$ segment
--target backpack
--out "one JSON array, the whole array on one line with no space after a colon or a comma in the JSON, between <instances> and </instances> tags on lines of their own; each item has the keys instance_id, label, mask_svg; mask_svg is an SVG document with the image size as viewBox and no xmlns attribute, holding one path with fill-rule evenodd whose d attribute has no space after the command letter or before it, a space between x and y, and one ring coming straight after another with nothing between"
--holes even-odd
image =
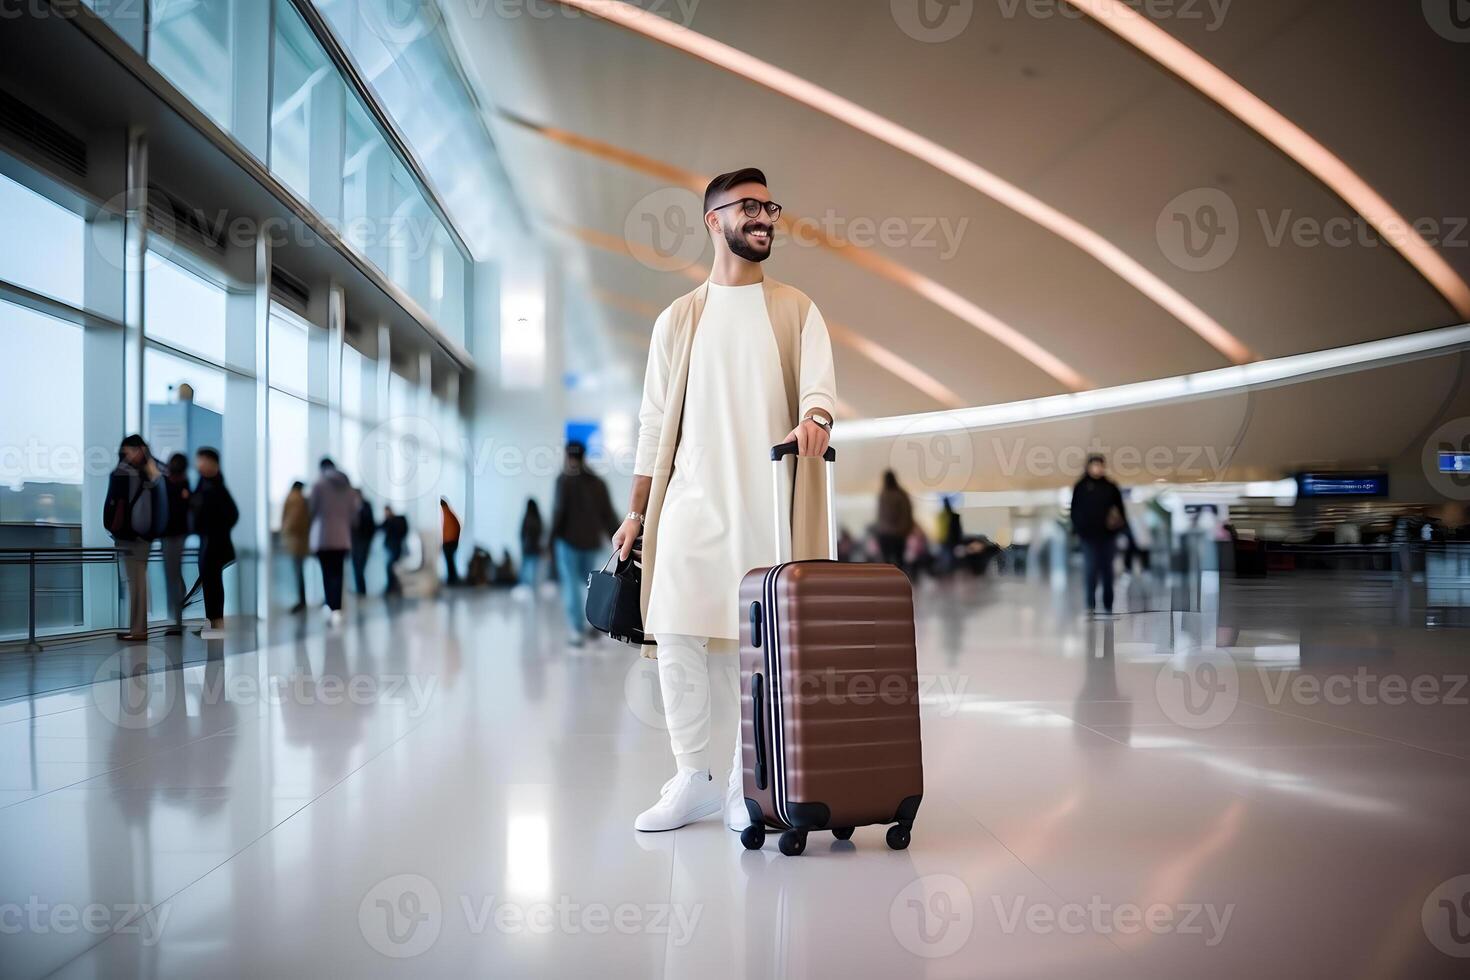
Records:
<instances>
[{"instance_id":1,"label":"backpack","mask_svg":"<svg viewBox=\"0 0 1470 980\"><path fill-rule=\"evenodd\" d=\"M132 501L130 509L130 525L135 535L140 539L151 540L162 537L167 526L168 514L167 488L164 481L161 477L149 482L140 479L140 486Z\"/></svg>"}]
</instances>

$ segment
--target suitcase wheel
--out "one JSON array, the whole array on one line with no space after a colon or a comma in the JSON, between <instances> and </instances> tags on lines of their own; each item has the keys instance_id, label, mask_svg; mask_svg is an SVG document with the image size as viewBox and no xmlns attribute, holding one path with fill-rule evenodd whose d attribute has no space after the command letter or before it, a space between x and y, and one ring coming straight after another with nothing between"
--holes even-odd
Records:
<instances>
[{"instance_id":1,"label":"suitcase wheel","mask_svg":"<svg viewBox=\"0 0 1470 980\"><path fill-rule=\"evenodd\" d=\"M803 853L806 844L807 832L798 830L789 830L781 834L779 841L779 849L785 856L797 856Z\"/></svg>"},{"instance_id":2,"label":"suitcase wheel","mask_svg":"<svg viewBox=\"0 0 1470 980\"><path fill-rule=\"evenodd\" d=\"M888 829L886 836L886 841L889 847L894 850L902 850L907 848L911 840L910 827L903 824L895 824Z\"/></svg>"},{"instance_id":3,"label":"suitcase wheel","mask_svg":"<svg viewBox=\"0 0 1470 980\"><path fill-rule=\"evenodd\" d=\"M766 835L764 825L754 824L744 829L740 835L741 844L748 850L758 850L762 848Z\"/></svg>"},{"instance_id":4,"label":"suitcase wheel","mask_svg":"<svg viewBox=\"0 0 1470 980\"><path fill-rule=\"evenodd\" d=\"M850 840L854 833L855 827L839 827L832 830L833 835L837 840L844 841Z\"/></svg>"}]
</instances>

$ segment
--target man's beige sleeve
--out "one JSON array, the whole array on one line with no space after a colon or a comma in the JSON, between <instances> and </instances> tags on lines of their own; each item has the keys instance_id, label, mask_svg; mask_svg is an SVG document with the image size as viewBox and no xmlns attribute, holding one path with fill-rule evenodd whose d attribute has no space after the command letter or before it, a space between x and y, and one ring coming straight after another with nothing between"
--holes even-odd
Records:
<instances>
[{"instance_id":1,"label":"man's beige sleeve","mask_svg":"<svg viewBox=\"0 0 1470 980\"><path fill-rule=\"evenodd\" d=\"M639 432L635 457L634 474L640 476L652 476L655 469L664 414L664 401L667 387L671 356L670 345L670 310L666 308L657 318L650 341L639 419Z\"/></svg>"},{"instance_id":2,"label":"man's beige sleeve","mask_svg":"<svg viewBox=\"0 0 1470 980\"><path fill-rule=\"evenodd\" d=\"M829 332L818 307L812 303L801 333L801 348L799 390L800 418L805 418L814 408L833 418L837 399L834 365Z\"/></svg>"}]
</instances>

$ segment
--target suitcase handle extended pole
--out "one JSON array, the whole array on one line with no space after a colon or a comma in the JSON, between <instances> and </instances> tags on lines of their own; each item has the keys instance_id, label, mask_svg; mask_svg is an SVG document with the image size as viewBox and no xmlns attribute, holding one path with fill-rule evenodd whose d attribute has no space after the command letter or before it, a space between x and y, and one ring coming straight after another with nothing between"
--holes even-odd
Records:
<instances>
[{"instance_id":1,"label":"suitcase handle extended pole","mask_svg":"<svg viewBox=\"0 0 1470 980\"><path fill-rule=\"evenodd\" d=\"M794 441L773 446L771 453L773 468L773 496L775 517L774 522L777 564L789 560L790 552L783 552L783 541L790 543L794 535L794 528L791 534L782 535L782 512L789 509L785 507L782 489L783 462L787 456L798 456L798 444ZM837 523L835 509L835 477L834 472L836 456L835 448L829 445L822 458L828 463L825 475L826 505L828 520L828 548L830 560L837 560Z\"/></svg>"}]
</instances>

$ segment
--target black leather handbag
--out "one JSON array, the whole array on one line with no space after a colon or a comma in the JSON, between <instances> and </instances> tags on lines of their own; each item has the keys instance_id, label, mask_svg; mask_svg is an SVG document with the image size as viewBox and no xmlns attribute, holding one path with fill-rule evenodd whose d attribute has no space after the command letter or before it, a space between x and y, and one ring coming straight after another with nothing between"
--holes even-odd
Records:
<instances>
[{"instance_id":1,"label":"black leather handbag","mask_svg":"<svg viewBox=\"0 0 1470 980\"><path fill-rule=\"evenodd\" d=\"M617 640L634 645L656 645L654 640L645 638L641 616L641 564L633 557L618 561L611 572L607 569L617 555L615 550L601 570L590 575L585 617L591 626Z\"/></svg>"}]
</instances>

